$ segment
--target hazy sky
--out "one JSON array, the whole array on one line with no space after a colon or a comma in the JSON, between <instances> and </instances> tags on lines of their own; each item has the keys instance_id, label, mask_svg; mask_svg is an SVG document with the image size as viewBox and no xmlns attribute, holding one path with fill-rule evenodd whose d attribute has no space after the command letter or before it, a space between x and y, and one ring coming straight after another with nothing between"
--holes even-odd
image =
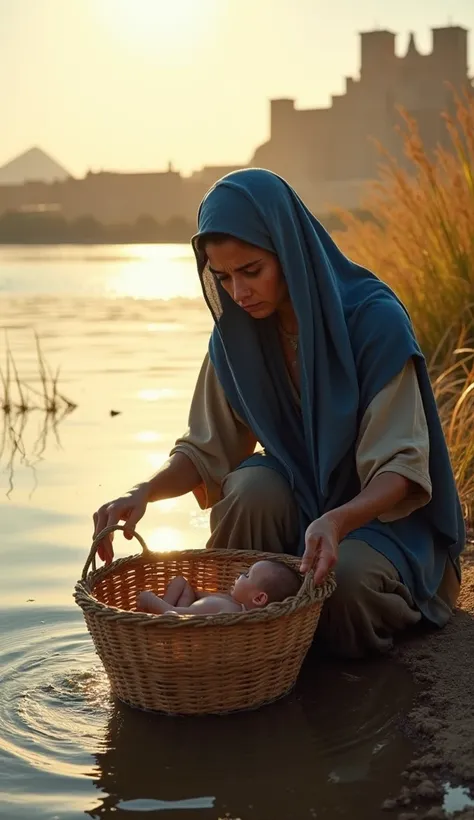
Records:
<instances>
[{"instance_id":1,"label":"hazy sky","mask_svg":"<svg viewBox=\"0 0 474 820\"><path fill-rule=\"evenodd\" d=\"M474 0L276 0L0 0L0 165L27 148L38 144L76 175L102 168L122 170L161 169L170 161L185 172L203 165L247 162L256 146L268 135L268 98L291 95L304 107L326 106L332 93L342 92L344 75L357 75L359 67L358 31L381 27L400 32L396 49L401 53L407 46L408 31L415 30L421 51L430 50L430 26L446 25L449 21L472 29L469 64L474 75Z\"/></svg>"}]
</instances>

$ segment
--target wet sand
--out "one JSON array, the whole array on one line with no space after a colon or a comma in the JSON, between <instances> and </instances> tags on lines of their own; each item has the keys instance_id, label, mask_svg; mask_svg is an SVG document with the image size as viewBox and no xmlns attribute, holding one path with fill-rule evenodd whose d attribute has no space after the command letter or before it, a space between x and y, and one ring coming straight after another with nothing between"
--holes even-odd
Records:
<instances>
[{"instance_id":1,"label":"wet sand","mask_svg":"<svg viewBox=\"0 0 474 820\"><path fill-rule=\"evenodd\" d=\"M441 631L422 633L398 648L396 655L412 672L421 689L414 707L406 717L405 731L415 740L418 752L403 774L406 784L398 794L384 802L384 808L402 820L425 818L436 820L453 816L453 809L461 808L454 816L463 820L474 820L474 800L468 800L469 788L474 796L474 545L469 543L463 561L463 582L457 610L451 622ZM446 803L445 796L447 783L458 790L454 796L453 807ZM460 808L470 802L472 807Z\"/></svg>"}]
</instances>

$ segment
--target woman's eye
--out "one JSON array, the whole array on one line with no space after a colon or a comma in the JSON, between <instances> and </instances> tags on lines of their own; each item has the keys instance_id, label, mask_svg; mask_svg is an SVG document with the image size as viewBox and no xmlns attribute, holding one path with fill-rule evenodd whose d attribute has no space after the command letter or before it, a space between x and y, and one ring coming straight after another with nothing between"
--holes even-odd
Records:
<instances>
[{"instance_id":1,"label":"woman's eye","mask_svg":"<svg viewBox=\"0 0 474 820\"><path fill-rule=\"evenodd\" d=\"M220 275L215 275L215 278L220 282L224 282L228 280L229 278L229 277L226 273L225 275L218 276Z\"/></svg>"},{"instance_id":2,"label":"woman's eye","mask_svg":"<svg viewBox=\"0 0 474 820\"><path fill-rule=\"evenodd\" d=\"M261 272L261 268L254 270L251 271L249 270L245 272L245 276L249 277L250 278L256 278Z\"/></svg>"}]
</instances>

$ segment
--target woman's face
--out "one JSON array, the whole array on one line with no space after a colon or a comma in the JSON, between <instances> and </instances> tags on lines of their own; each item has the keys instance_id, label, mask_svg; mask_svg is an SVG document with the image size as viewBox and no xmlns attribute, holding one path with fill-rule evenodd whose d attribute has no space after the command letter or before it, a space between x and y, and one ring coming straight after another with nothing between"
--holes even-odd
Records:
<instances>
[{"instance_id":1,"label":"woman's face","mask_svg":"<svg viewBox=\"0 0 474 820\"><path fill-rule=\"evenodd\" d=\"M210 270L234 301L254 318L259 319L268 317L289 301L288 290L277 255L236 239L229 238L221 243L208 242L205 246Z\"/></svg>"}]
</instances>

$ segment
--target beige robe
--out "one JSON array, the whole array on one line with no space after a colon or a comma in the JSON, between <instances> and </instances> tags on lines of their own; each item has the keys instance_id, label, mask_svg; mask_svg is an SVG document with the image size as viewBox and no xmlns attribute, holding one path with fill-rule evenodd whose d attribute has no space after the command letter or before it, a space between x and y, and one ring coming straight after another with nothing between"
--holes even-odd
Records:
<instances>
[{"instance_id":1,"label":"beige robe","mask_svg":"<svg viewBox=\"0 0 474 820\"><path fill-rule=\"evenodd\" d=\"M229 405L211 362L206 357L199 375L190 410L188 430L176 443L171 453L182 452L192 461L203 481L194 491L200 507L211 508L211 535L207 547L282 551L297 543L299 536L299 519L296 505L288 484L276 471L257 466L236 471L240 463L253 453L258 443L254 435ZM337 589L324 605L316 635L334 654L354 658L363 657L369 652L384 652L391 648L395 634L411 627L421 619L421 614L396 569L387 558L362 541L345 540L340 543L336 569ZM407 516L430 501L432 490L429 472L429 434L414 365L411 361L376 395L363 416L356 444L356 464L362 490L375 477L385 472L396 472L411 481L409 495L379 518L387 522ZM459 592L459 581L451 561L447 560L444 576L437 594L430 601L432 620L441 627L449 620Z\"/></svg>"},{"instance_id":2,"label":"beige robe","mask_svg":"<svg viewBox=\"0 0 474 820\"><path fill-rule=\"evenodd\" d=\"M356 463L362 489L376 476L385 472L396 472L412 482L410 495L380 518L386 522L405 517L431 500L431 482L429 472L429 435L421 396L414 366L412 360L376 395L363 416L356 447ZM170 453L182 452L191 460L203 480L194 492L199 504L203 509L211 507L221 499L223 480L254 452L258 443L254 435L230 406L211 362L206 356L199 374L190 409L188 430L177 441Z\"/></svg>"}]
</instances>

